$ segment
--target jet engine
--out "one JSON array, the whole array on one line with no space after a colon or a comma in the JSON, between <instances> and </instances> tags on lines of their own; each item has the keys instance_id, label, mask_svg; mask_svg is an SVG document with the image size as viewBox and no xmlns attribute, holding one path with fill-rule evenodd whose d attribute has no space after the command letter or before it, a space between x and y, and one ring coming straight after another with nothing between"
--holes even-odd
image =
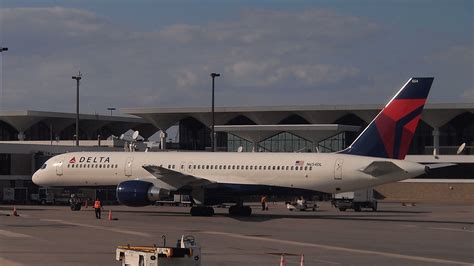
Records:
<instances>
[{"instance_id":1,"label":"jet engine","mask_svg":"<svg viewBox=\"0 0 474 266\"><path fill-rule=\"evenodd\" d=\"M171 191L156 187L153 183L144 181L136 180L130 180L119 183L116 190L116 195L119 202L124 205L134 207L138 207L150 205L156 201L169 196Z\"/></svg>"}]
</instances>

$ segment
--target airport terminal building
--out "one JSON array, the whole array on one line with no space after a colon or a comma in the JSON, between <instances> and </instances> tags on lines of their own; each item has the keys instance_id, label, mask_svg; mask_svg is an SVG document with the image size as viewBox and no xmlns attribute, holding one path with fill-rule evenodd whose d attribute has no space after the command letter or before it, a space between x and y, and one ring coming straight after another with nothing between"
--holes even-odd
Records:
<instances>
[{"instance_id":1,"label":"airport terminal building","mask_svg":"<svg viewBox=\"0 0 474 266\"><path fill-rule=\"evenodd\" d=\"M0 194L6 188L21 188L27 190L21 198L28 202L28 194L36 189L31 180L31 175L48 157L65 152L83 150L108 150L123 151L123 142L112 136L119 136L129 130L138 130L141 136L146 140L159 131L160 146L163 151L172 150L210 151L212 115L208 107L204 108L133 108L121 109L122 113L135 116L131 117L89 115L80 115L80 147L74 146L75 132L75 114L67 113L28 111L8 112L0 112ZM238 152L334 152L346 148L377 114L382 107L381 105L316 105L310 106L234 107L218 107L215 111L216 146L219 151ZM457 163L454 167L424 177L427 181L446 184L450 183L463 184L461 189L468 189L467 193L474 194L474 142L474 103L456 104L438 103L426 105L409 151L408 159L422 163ZM178 126L177 138L166 134L167 129ZM466 146L460 155L455 155L463 142ZM459 189L447 193L460 193Z\"/></svg>"}]
</instances>

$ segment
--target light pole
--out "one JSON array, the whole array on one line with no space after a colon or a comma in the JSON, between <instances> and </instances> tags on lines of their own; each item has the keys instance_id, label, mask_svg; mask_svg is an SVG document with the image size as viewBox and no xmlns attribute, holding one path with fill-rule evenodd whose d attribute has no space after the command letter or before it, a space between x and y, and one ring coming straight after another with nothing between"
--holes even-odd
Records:
<instances>
[{"instance_id":1,"label":"light pole","mask_svg":"<svg viewBox=\"0 0 474 266\"><path fill-rule=\"evenodd\" d=\"M2 110L3 98L3 61L2 60L2 65L1 67L2 73L0 73L0 75L2 75L1 83L2 83L1 85L0 83L0 111ZM5 52L3 51L8 51L8 48L6 47L0 47L0 53Z\"/></svg>"},{"instance_id":2,"label":"light pole","mask_svg":"<svg viewBox=\"0 0 474 266\"><path fill-rule=\"evenodd\" d=\"M212 125L211 136L212 148L212 152L215 152L216 146L215 126L215 103L214 91L215 83L215 77L220 77L220 74L218 73L211 73L210 75L212 78Z\"/></svg>"},{"instance_id":3,"label":"light pole","mask_svg":"<svg viewBox=\"0 0 474 266\"><path fill-rule=\"evenodd\" d=\"M110 111L110 115L112 118L113 113L111 113L117 109L113 107L110 107L106 109Z\"/></svg>"},{"instance_id":4,"label":"light pole","mask_svg":"<svg viewBox=\"0 0 474 266\"><path fill-rule=\"evenodd\" d=\"M76 85L76 146L79 146L79 88L80 80L82 79L82 75L80 71L79 70L79 74L76 76L71 76L73 77L71 78L76 80L77 87Z\"/></svg>"}]
</instances>

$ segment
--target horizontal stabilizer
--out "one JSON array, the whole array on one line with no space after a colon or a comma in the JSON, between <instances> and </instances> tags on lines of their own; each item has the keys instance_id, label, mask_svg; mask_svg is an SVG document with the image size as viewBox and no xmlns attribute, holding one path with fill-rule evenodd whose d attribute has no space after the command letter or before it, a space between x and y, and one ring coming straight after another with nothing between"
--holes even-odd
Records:
<instances>
[{"instance_id":1,"label":"horizontal stabilizer","mask_svg":"<svg viewBox=\"0 0 474 266\"><path fill-rule=\"evenodd\" d=\"M360 169L360 171L373 176L376 177L399 172L404 172L404 170L395 164L389 161L374 161L366 167L362 169Z\"/></svg>"},{"instance_id":2,"label":"horizontal stabilizer","mask_svg":"<svg viewBox=\"0 0 474 266\"><path fill-rule=\"evenodd\" d=\"M195 177L196 176L184 174L176 171L159 166L155 165L143 165L142 167L151 174L158 179L176 189L178 189L184 186L201 181L205 181L205 183L210 183L208 180Z\"/></svg>"}]
</instances>

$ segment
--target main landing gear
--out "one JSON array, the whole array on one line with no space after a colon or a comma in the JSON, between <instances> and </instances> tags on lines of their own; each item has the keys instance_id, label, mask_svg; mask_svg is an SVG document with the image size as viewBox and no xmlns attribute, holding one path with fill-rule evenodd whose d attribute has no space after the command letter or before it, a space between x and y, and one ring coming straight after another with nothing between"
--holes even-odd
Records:
<instances>
[{"instance_id":1,"label":"main landing gear","mask_svg":"<svg viewBox=\"0 0 474 266\"><path fill-rule=\"evenodd\" d=\"M212 207L202 206L194 206L196 207L192 207L190 211L191 216L213 216L214 214L214 210Z\"/></svg>"}]
</instances>

